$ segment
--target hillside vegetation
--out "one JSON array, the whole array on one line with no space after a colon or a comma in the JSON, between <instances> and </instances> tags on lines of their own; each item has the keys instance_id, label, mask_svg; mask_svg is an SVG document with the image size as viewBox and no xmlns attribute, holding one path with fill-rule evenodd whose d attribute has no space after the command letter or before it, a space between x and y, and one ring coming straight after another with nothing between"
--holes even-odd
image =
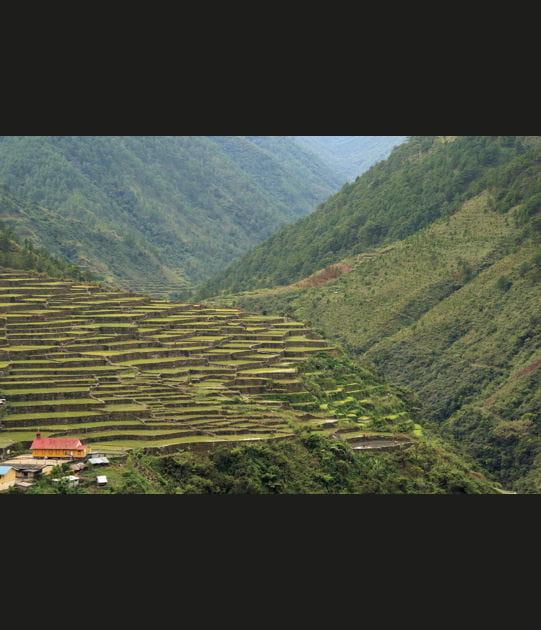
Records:
<instances>
[{"instance_id":1,"label":"hillside vegetation","mask_svg":"<svg viewBox=\"0 0 541 630\"><path fill-rule=\"evenodd\" d=\"M75 265L93 272L104 282L121 287L150 291L155 295L169 296L206 279L285 224L307 214L340 187L339 178L315 156L286 138L274 142L240 137L164 136L1 136L0 141L0 182L7 184L12 194L32 203L22 207L2 208L2 219L15 228L20 236Z\"/></svg>"},{"instance_id":2,"label":"hillside vegetation","mask_svg":"<svg viewBox=\"0 0 541 630\"><path fill-rule=\"evenodd\" d=\"M507 162L481 168L463 195L442 201L452 211L407 238L388 242L365 253L350 256L324 271L287 286L258 290L211 300L216 304L238 304L253 311L285 313L309 322L316 331L357 358L374 362L388 381L413 391L419 399L422 415L435 430L448 438L508 487L523 492L541 492L541 457L540 342L541 218L541 187L540 150L537 138L492 139L501 159L503 151L514 147ZM434 165L438 150L448 157L448 143L432 144L432 153L418 155L416 163L420 169L423 159ZM451 145L465 148L489 147L488 141L457 139ZM436 183L426 177L426 191L436 190ZM459 171L453 177L457 182L462 176ZM396 172L392 178L405 177Z\"/></svg>"},{"instance_id":3,"label":"hillside vegetation","mask_svg":"<svg viewBox=\"0 0 541 630\"><path fill-rule=\"evenodd\" d=\"M245 290L288 284L350 256L372 251L415 233L440 217L450 216L465 201L476 195L488 185L485 179L491 171L528 151L529 146L538 141L531 137L451 137L414 137L395 148L387 160L378 163L319 206L315 212L283 228L210 280L202 285L197 293L198 299L222 293L237 293Z\"/></svg>"},{"instance_id":4,"label":"hillside vegetation","mask_svg":"<svg viewBox=\"0 0 541 630\"><path fill-rule=\"evenodd\" d=\"M291 137L283 136L208 136L209 139L215 142L230 156L233 161L261 185L269 195L273 196L286 213L290 207L309 207L310 211L314 209L317 203L329 196L329 191L336 191L342 183L339 172L328 165L318 154L304 148Z\"/></svg>"},{"instance_id":5,"label":"hillside vegetation","mask_svg":"<svg viewBox=\"0 0 541 630\"><path fill-rule=\"evenodd\" d=\"M0 267L32 271L45 273L54 278L59 278L91 281L97 279L93 274L50 254L43 248L35 247L31 239L25 239L23 243L12 226L0 221ZM21 201L9 193L4 185L0 185L0 216L4 216L18 212L24 212L26 208L31 208L32 204Z\"/></svg>"},{"instance_id":6,"label":"hillside vegetation","mask_svg":"<svg viewBox=\"0 0 541 630\"><path fill-rule=\"evenodd\" d=\"M124 460L116 461L99 472L106 473L110 484L104 488L97 488L94 482L96 471L92 470L81 473L79 487L73 488L67 483L56 483L46 477L25 492L32 494L240 494L439 494L496 494L494 484L481 474L473 471L456 455L451 453L436 442L416 440L406 448L371 450L355 450L346 442L321 435L305 429L297 429L290 440L219 446L206 452L197 452L181 449L175 453L159 456L135 449Z\"/></svg>"}]
</instances>

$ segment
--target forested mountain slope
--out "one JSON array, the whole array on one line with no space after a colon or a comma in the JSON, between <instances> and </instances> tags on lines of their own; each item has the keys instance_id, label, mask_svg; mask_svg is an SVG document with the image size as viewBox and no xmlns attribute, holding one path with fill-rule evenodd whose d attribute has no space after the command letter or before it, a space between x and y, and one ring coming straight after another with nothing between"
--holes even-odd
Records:
<instances>
[{"instance_id":1,"label":"forested mountain slope","mask_svg":"<svg viewBox=\"0 0 541 630\"><path fill-rule=\"evenodd\" d=\"M326 162L311 151L305 149L291 137L283 136L208 136L216 143L245 171L254 177L267 193L285 208L298 206L302 207L307 206L311 212L321 200L331 195L329 191L336 192L343 183L339 172L328 166Z\"/></svg>"},{"instance_id":2,"label":"forested mountain slope","mask_svg":"<svg viewBox=\"0 0 541 630\"><path fill-rule=\"evenodd\" d=\"M492 140L502 152L513 145L517 149L515 157L498 166L484 166L463 196L442 200L452 211L411 236L341 260L340 265L289 286L254 291L221 300L253 310L289 313L308 322L325 337L347 350L350 355L374 362L389 381L415 392L422 406L422 413L439 433L455 441L457 447L477 461L507 487L520 492L541 492L541 321L539 317L541 268L541 151L538 137ZM460 170L454 176L457 180L465 176Z\"/></svg>"},{"instance_id":3,"label":"forested mountain slope","mask_svg":"<svg viewBox=\"0 0 541 630\"><path fill-rule=\"evenodd\" d=\"M406 140L408 136L293 136L297 142L317 155L335 171L341 174L343 183L354 181L360 175L377 162L386 158L394 147Z\"/></svg>"},{"instance_id":4,"label":"forested mountain slope","mask_svg":"<svg viewBox=\"0 0 541 630\"><path fill-rule=\"evenodd\" d=\"M49 254L45 249L34 246L32 240L27 238L22 242L12 226L6 224L0 220L0 267L28 270L45 273L54 278L60 278L92 281L96 279L92 273ZM11 216L28 211L31 212L35 205L19 199L10 193L5 186L0 184L0 217Z\"/></svg>"},{"instance_id":5,"label":"forested mountain slope","mask_svg":"<svg viewBox=\"0 0 541 630\"><path fill-rule=\"evenodd\" d=\"M152 290L160 283L172 290L204 280L285 224L305 215L340 187L339 179L316 157L286 138L278 142L232 138L228 144L224 139L194 136L1 136L0 141L0 178L14 194L37 205L19 212L13 210L0 217L16 227L19 234L70 262L93 271L107 283Z\"/></svg>"},{"instance_id":6,"label":"forested mountain slope","mask_svg":"<svg viewBox=\"0 0 541 630\"><path fill-rule=\"evenodd\" d=\"M346 257L369 251L409 236L440 217L448 216L458 208L462 202L478 193L484 186L484 178L489 170L524 153L535 139L515 136L468 136L462 137L414 137L394 149L389 158L372 167L354 182L346 185L308 216L284 227L202 286L199 296L215 295L223 291L233 293L255 288L289 284Z\"/></svg>"}]
</instances>

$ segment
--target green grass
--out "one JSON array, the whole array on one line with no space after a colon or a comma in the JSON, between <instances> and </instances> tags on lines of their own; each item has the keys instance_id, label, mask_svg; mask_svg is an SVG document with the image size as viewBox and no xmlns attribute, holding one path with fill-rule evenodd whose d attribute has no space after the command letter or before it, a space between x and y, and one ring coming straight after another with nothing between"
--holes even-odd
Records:
<instances>
[{"instance_id":1,"label":"green grass","mask_svg":"<svg viewBox=\"0 0 541 630\"><path fill-rule=\"evenodd\" d=\"M24 420L40 420L48 418L66 418L71 417L76 418L88 416L93 416L97 417L101 415L100 413L88 410L88 411L45 412L35 413L11 414L2 420L5 422Z\"/></svg>"},{"instance_id":2,"label":"green grass","mask_svg":"<svg viewBox=\"0 0 541 630\"><path fill-rule=\"evenodd\" d=\"M38 349L39 350L58 349L58 346L52 345L26 345L14 346L10 345L10 346L4 348L0 347L0 352L19 352Z\"/></svg>"},{"instance_id":3,"label":"green grass","mask_svg":"<svg viewBox=\"0 0 541 630\"><path fill-rule=\"evenodd\" d=\"M83 405L88 406L99 405L103 404L99 401L91 398L83 398L79 399L71 398L66 399L46 400L31 400L10 402L10 408L41 406L58 406L71 404L76 405Z\"/></svg>"},{"instance_id":4,"label":"green grass","mask_svg":"<svg viewBox=\"0 0 541 630\"><path fill-rule=\"evenodd\" d=\"M112 411L138 411L145 410L147 407L143 405L133 404L118 404L110 403L105 405L103 409L105 413Z\"/></svg>"},{"instance_id":5,"label":"green grass","mask_svg":"<svg viewBox=\"0 0 541 630\"><path fill-rule=\"evenodd\" d=\"M40 424L39 428L42 435L46 432L50 434L56 434L68 431L72 432L75 431L79 432L80 431L83 436L82 441L84 442L85 429L95 429L121 426L126 427L141 426L141 422L136 419L131 419L129 420L111 420L103 421L97 420L90 422L82 422L74 424L53 424L55 425ZM10 431L14 436L20 432L14 428ZM30 433L35 437L35 431Z\"/></svg>"},{"instance_id":6,"label":"green grass","mask_svg":"<svg viewBox=\"0 0 541 630\"><path fill-rule=\"evenodd\" d=\"M297 372L297 368L254 368L243 370L238 373L241 375L264 374L276 374L289 373L293 374Z\"/></svg>"}]
</instances>

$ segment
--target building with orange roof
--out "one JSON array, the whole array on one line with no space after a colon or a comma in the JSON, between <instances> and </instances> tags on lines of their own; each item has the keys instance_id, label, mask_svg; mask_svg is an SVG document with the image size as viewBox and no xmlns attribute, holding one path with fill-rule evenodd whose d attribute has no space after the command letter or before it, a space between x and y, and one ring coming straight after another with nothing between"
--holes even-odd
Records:
<instances>
[{"instance_id":1,"label":"building with orange roof","mask_svg":"<svg viewBox=\"0 0 541 630\"><path fill-rule=\"evenodd\" d=\"M78 438L42 438L39 430L30 448L34 458L45 458L49 457L56 458L85 458L90 451L90 448L82 443Z\"/></svg>"}]
</instances>

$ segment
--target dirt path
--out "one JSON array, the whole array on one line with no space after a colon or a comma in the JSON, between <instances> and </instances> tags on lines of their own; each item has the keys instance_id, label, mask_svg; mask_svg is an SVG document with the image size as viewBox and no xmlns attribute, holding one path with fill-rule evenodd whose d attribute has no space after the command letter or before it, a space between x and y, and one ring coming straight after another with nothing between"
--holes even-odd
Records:
<instances>
[{"instance_id":1,"label":"dirt path","mask_svg":"<svg viewBox=\"0 0 541 630\"><path fill-rule=\"evenodd\" d=\"M510 491L494 487L494 488L498 493L503 494L518 494L518 493L514 491Z\"/></svg>"},{"instance_id":2,"label":"dirt path","mask_svg":"<svg viewBox=\"0 0 541 630\"><path fill-rule=\"evenodd\" d=\"M357 450L377 449L408 445L412 443L408 440L398 440L363 440L359 442L351 442L350 445L352 449Z\"/></svg>"}]
</instances>

